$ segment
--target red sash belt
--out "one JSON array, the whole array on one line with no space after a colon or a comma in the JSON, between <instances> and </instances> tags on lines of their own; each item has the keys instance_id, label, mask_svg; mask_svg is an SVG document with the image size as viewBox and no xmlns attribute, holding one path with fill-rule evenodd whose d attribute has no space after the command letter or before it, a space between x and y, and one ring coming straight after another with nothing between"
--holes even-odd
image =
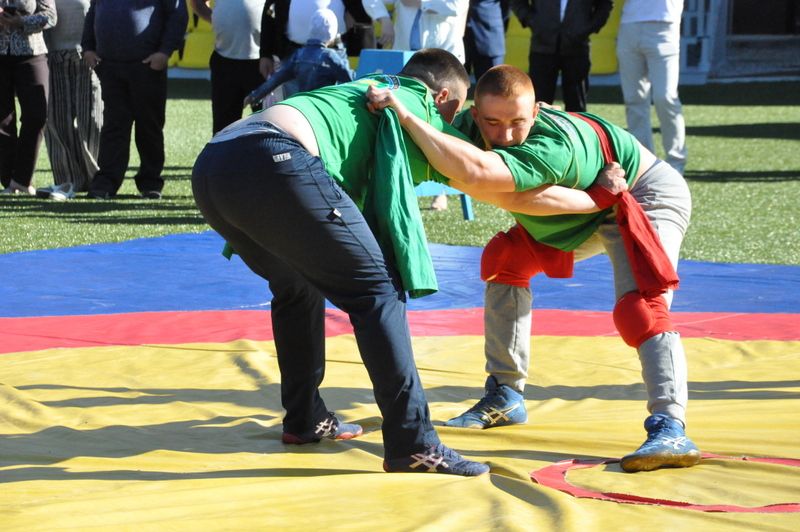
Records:
<instances>
[{"instance_id":1,"label":"red sash belt","mask_svg":"<svg viewBox=\"0 0 800 532\"><path fill-rule=\"evenodd\" d=\"M642 295L652 297L670 289L674 290L678 288L679 278L662 245L660 239L639 203L627 190L617 195L599 186L595 185L586 190L599 207L604 209L617 204L616 219L635 280L639 291ZM581 119L590 125L598 136L606 164L616 160L612 145L606 131L598 122L583 114L570 113L573 117Z\"/></svg>"}]
</instances>

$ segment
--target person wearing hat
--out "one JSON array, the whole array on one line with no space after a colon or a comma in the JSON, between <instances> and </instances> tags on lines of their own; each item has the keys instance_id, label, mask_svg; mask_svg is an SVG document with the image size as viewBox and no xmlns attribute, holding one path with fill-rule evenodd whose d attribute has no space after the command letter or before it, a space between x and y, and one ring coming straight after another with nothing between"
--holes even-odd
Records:
<instances>
[{"instance_id":1,"label":"person wearing hat","mask_svg":"<svg viewBox=\"0 0 800 532\"><path fill-rule=\"evenodd\" d=\"M329 47L338 37L338 24L336 15L329 9L320 9L315 12L310 21L311 27L308 41L303 47L295 51L269 79L249 94L244 100L243 105L247 106L261 101L279 86L291 80L296 80L300 93L329 85L351 81L355 75L346 58L336 50Z\"/></svg>"}]
</instances>

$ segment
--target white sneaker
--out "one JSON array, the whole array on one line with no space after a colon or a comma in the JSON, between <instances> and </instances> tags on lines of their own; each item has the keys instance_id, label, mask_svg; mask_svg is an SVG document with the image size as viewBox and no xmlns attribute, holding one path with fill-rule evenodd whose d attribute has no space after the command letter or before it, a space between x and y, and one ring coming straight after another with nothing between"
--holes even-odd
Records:
<instances>
[{"instance_id":1,"label":"white sneaker","mask_svg":"<svg viewBox=\"0 0 800 532\"><path fill-rule=\"evenodd\" d=\"M0 190L0 195L13 195L32 196L36 196L36 189L31 185L26 187L18 184L12 180L10 185L7 188Z\"/></svg>"},{"instance_id":2,"label":"white sneaker","mask_svg":"<svg viewBox=\"0 0 800 532\"><path fill-rule=\"evenodd\" d=\"M51 186L36 189L36 196L45 199L51 199L57 201L65 201L75 197L75 193L73 185L70 183L65 183L60 185L49 185Z\"/></svg>"},{"instance_id":3,"label":"white sneaker","mask_svg":"<svg viewBox=\"0 0 800 532\"><path fill-rule=\"evenodd\" d=\"M73 185L70 183L66 183L64 184L55 186L52 191L50 195L50 199L57 201L65 201L74 198L76 194Z\"/></svg>"}]
</instances>

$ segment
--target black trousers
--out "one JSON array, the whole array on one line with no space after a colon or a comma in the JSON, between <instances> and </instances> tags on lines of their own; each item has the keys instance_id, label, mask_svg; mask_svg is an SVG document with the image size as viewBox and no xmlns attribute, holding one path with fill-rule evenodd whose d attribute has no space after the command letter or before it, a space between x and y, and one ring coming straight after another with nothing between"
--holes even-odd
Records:
<instances>
[{"instance_id":1,"label":"black trousers","mask_svg":"<svg viewBox=\"0 0 800 532\"><path fill-rule=\"evenodd\" d=\"M134 139L141 163L135 179L139 192L162 190L164 185L162 175L165 157L163 129L165 122L167 87L167 71L155 71L146 64L138 62L121 63L103 60L95 69L100 81L104 108L98 158L99 170L88 187L91 192L116 194L122 184L128 166L131 131L134 127Z\"/></svg>"},{"instance_id":2,"label":"black trousers","mask_svg":"<svg viewBox=\"0 0 800 532\"><path fill-rule=\"evenodd\" d=\"M557 81L560 72L561 80L562 95L566 111L581 112L586 111L586 102L588 90L588 78L591 64L588 52L584 54L570 55L546 54L531 52L529 56L529 73L534 85L537 100L552 104L554 100Z\"/></svg>"},{"instance_id":3,"label":"black trousers","mask_svg":"<svg viewBox=\"0 0 800 532\"><path fill-rule=\"evenodd\" d=\"M211 78L212 128L214 134L228 125L242 117L243 101L247 95L265 81L259 71L259 60L239 60L226 58L214 51L211 56L209 63Z\"/></svg>"},{"instance_id":4,"label":"black trousers","mask_svg":"<svg viewBox=\"0 0 800 532\"><path fill-rule=\"evenodd\" d=\"M25 186L30 185L43 138L43 132L46 121L49 92L49 72L46 55L20 56L0 55L0 182L6 188L12 179L19 184ZM19 132L16 123L15 96L19 103L21 112Z\"/></svg>"},{"instance_id":5,"label":"black trousers","mask_svg":"<svg viewBox=\"0 0 800 532\"><path fill-rule=\"evenodd\" d=\"M199 155L192 172L192 186L195 200L206 221L226 239L252 271L268 281L273 296L271 315L281 379L281 398L285 410L284 431L299 434L310 431L329 411L318 390L325 375L325 298L348 314L362 359L372 382L375 399L383 417L382 429L387 460L411 455L439 442L414 360L406 313L405 295L394 271L387 263L371 229L353 201L327 173L320 158L312 156L293 139L278 130L209 143Z\"/></svg>"}]
</instances>

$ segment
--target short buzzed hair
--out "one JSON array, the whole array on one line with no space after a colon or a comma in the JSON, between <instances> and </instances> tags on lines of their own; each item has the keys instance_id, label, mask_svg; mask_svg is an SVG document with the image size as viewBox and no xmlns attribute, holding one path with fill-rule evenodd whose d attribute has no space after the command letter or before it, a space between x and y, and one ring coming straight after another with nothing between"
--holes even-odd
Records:
<instances>
[{"instance_id":1,"label":"short buzzed hair","mask_svg":"<svg viewBox=\"0 0 800 532\"><path fill-rule=\"evenodd\" d=\"M461 84L465 94L470 84L469 76L464 66L458 58L446 50L435 48L428 48L417 51L409 60L398 74L418 79L436 93L445 88L451 91L455 90L457 84Z\"/></svg>"},{"instance_id":2,"label":"short buzzed hair","mask_svg":"<svg viewBox=\"0 0 800 532\"><path fill-rule=\"evenodd\" d=\"M474 96L476 100L485 95L490 95L504 97L516 96L528 92L535 95L533 84L528 74L513 66L504 64L490 68L477 82Z\"/></svg>"}]
</instances>

